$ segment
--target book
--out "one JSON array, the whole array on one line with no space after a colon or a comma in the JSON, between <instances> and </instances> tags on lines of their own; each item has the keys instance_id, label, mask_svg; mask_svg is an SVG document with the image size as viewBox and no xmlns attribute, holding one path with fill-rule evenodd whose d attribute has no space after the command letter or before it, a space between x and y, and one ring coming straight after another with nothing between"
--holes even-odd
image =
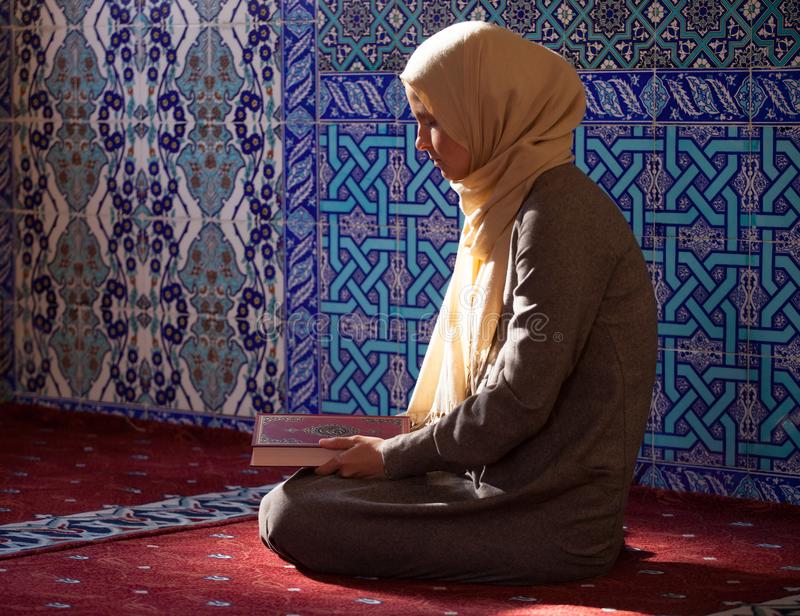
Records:
<instances>
[{"instance_id":1,"label":"book","mask_svg":"<svg viewBox=\"0 0 800 616\"><path fill-rule=\"evenodd\" d=\"M410 430L410 418L406 416L376 417L372 416L345 416L326 414L269 414L263 413L257 415L252 438L252 447L251 466L317 466L323 464L337 455L341 450L326 449L319 446L318 439L360 435L387 439Z\"/></svg>"}]
</instances>

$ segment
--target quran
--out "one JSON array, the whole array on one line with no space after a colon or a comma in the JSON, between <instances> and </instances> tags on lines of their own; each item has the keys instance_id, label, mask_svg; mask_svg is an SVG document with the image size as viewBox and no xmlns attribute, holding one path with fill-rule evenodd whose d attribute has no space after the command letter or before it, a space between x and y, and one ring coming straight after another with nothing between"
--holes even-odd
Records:
<instances>
[{"instance_id":1,"label":"quran","mask_svg":"<svg viewBox=\"0 0 800 616\"><path fill-rule=\"evenodd\" d=\"M319 439L360 435L387 439L410 430L410 418L406 416L376 417L372 416L351 416L308 414L269 414L263 413L257 415L252 438L251 466L317 466L323 464L337 455L342 450L326 449L319 446Z\"/></svg>"}]
</instances>

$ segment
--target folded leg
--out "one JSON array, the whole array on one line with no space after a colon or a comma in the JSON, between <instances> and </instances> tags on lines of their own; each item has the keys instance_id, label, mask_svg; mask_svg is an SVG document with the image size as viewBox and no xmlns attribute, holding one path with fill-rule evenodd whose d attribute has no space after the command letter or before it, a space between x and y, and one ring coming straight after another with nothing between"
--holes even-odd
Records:
<instances>
[{"instance_id":1,"label":"folded leg","mask_svg":"<svg viewBox=\"0 0 800 616\"><path fill-rule=\"evenodd\" d=\"M375 576L383 578L410 578L479 583L520 584L585 578L604 572L611 563L600 563L593 567L566 562L552 538L553 530L535 511L513 505L492 507L488 500L476 498L471 478L445 473L430 473L426 476L393 481L317 476L310 469L300 472L275 489L262 503L260 530L264 542L287 561L316 572L354 576Z\"/></svg>"}]
</instances>

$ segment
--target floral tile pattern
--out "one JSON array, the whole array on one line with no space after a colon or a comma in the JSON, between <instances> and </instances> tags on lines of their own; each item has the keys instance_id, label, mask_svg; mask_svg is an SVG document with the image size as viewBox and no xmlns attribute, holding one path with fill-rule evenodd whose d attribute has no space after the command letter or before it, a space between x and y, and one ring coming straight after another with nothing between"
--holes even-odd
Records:
<instances>
[{"instance_id":1,"label":"floral tile pattern","mask_svg":"<svg viewBox=\"0 0 800 616\"><path fill-rule=\"evenodd\" d=\"M800 348L798 119L800 115L800 40L796 2L628 0L445 0L280 0L20 0L0 10L0 239L13 257L0 262L1 337L14 352L0 357L0 395L61 405L181 417L202 412L242 422L258 411L393 414L407 405L449 275L462 218L450 186L414 147L415 127L397 74L418 44L451 22L473 19L500 24L559 53L578 68L587 95L587 112L574 141L575 162L613 198L643 248L659 309L660 348L648 436L641 449L642 481L672 487L789 500L786 490L767 489L800 472Z\"/></svg>"},{"instance_id":2,"label":"floral tile pattern","mask_svg":"<svg viewBox=\"0 0 800 616\"><path fill-rule=\"evenodd\" d=\"M249 416L255 411L281 408L285 399L283 343L274 328L265 335L262 324L274 322L283 293L284 252L280 66L281 32L278 6L270 2L19 2L16 27L2 33L13 38L13 148L11 181L16 230L15 277L17 371L20 393L35 395Z\"/></svg>"}]
</instances>

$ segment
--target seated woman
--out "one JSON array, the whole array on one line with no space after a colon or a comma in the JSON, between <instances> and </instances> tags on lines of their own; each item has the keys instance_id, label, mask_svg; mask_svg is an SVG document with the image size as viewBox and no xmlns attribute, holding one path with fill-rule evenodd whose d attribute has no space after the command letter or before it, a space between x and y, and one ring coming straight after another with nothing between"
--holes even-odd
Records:
<instances>
[{"instance_id":1,"label":"seated woman","mask_svg":"<svg viewBox=\"0 0 800 616\"><path fill-rule=\"evenodd\" d=\"M642 253L622 214L608 196L572 163L571 140L585 110L584 90L575 70L556 54L499 27L472 22L452 25L427 40L412 55L401 77L418 126L417 148L427 153L458 194L465 219L453 272L407 413L412 419L413 431L385 440L360 436L322 440L323 446L342 450L333 460L314 469L303 468L264 498L259 517L260 534L267 546L298 567L322 573L509 584L527 584L583 579L609 571L623 544L623 511L647 419L655 376L657 342L655 298Z\"/></svg>"}]
</instances>

